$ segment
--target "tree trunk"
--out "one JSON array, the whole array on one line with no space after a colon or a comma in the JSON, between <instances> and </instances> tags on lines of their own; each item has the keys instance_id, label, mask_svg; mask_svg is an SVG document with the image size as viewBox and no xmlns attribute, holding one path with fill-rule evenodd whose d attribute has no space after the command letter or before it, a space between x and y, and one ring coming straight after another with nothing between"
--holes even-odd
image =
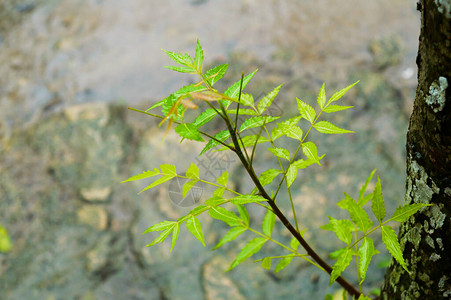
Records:
<instances>
[{"instance_id":1,"label":"tree trunk","mask_svg":"<svg viewBox=\"0 0 451 300\"><path fill-rule=\"evenodd\" d=\"M421 15L421 29L417 59L418 71L418 82L415 101L407 135L407 158L406 203L429 203L434 205L424 208L401 225L399 233L400 242L410 275L394 260L387 271L380 299L451 299L451 130L451 60L451 0L422 0L417 5Z\"/></svg>"}]
</instances>

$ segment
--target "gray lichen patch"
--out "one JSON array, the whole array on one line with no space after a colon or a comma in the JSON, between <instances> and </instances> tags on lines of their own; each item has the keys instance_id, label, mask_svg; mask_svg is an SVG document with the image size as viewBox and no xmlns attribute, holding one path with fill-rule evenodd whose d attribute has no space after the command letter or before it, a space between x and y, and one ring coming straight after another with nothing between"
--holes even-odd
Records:
<instances>
[{"instance_id":1,"label":"gray lichen patch","mask_svg":"<svg viewBox=\"0 0 451 300\"><path fill-rule=\"evenodd\" d=\"M416 203L423 203L430 204L431 200L434 193L438 194L440 190L432 179L430 179L430 185L428 185L428 175L423 167L417 163L417 161L413 160L411 155L409 155L410 162L408 172L412 174L411 176L408 176L406 196L406 202L410 203L410 199L411 200Z\"/></svg>"},{"instance_id":2,"label":"gray lichen patch","mask_svg":"<svg viewBox=\"0 0 451 300\"><path fill-rule=\"evenodd\" d=\"M434 262L440 259L441 257L440 255L436 253L432 253L429 259Z\"/></svg>"},{"instance_id":3,"label":"gray lichen patch","mask_svg":"<svg viewBox=\"0 0 451 300\"><path fill-rule=\"evenodd\" d=\"M432 248L435 248L434 242L432 238L428 235L427 235L425 239L426 243Z\"/></svg>"},{"instance_id":4,"label":"gray lichen patch","mask_svg":"<svg viewBox=\"0 0 451 300\"><path fill-rule=\"evenodd\" d=\"M446 218L446 214L442 212L441 211L440 207L436 205L434 205L428 210L427 210L425 214L429 217L429 222L432 228L438 229L442 227ZM439 205L442 206L444 205Z\"/></svg>"},{"instance_id":5,"label":"gray lichen patch","mask_svg":"<svg viewBox=\"0 0 451 300\"><path fill-rule=\"evenodd\" d=\"M443 14L448 18L451 18L451 1L443 0L436 0L434 1L437 6L438 11Z\"/></svg>"},{"instance_id":6,"label":"gray lichen patch","mask_svg":"<svg viewBox=\"0 0 451 300\"><path fill-rule=\"evenodd\" d=\"M443 243L441 238L437 238L436 241L441 251L442 250L443 251L444 250Z\"/></svg>"},{"instance_id":7,"label":"gray lichen patch","mask_svg":"<svg viewBox=\"0 0 451 300\"><path fill-rule=\"evenodd\" d=\"M429 88L429 93L425 98L426 103L432 108L435 113L436 113L443 110L446 100L445 95L446 97L446 92L445 92L448 86L448 82L446 78L441 76L438 80L434 81Z\"/></svg>"}]
</instances>

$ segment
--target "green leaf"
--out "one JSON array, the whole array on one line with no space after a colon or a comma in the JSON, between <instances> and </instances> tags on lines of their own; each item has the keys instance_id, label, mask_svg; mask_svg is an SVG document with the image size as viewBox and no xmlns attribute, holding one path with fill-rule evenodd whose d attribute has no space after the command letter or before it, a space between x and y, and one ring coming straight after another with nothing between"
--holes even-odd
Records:
<instances>
[{"instance_id":1,"label":"green leaf","mask_svg":"<svg viewBox=\"0 0 451 300\"><path fill-rule=\"evenodd\" d=\"M231 241L235 239L244 232L247 230L245 229L247 228L238 226L230 229L224 237L219 241L217 245L212 248L212 250L215 250L221 247L222 246L226 243Z\"/></svg>"},{"instance_id":2,"label":"green leaf","mask_svg":"<svg viewBox=\"0 0 451 300\"><path fill-rule=\"evenodd\" d=\"M178 238L179 232L180 230L179 225L177 222L172 232L172 241L170 251L171 253L175 245Z\"/></svg>"},{"instance_id":3,"label":"green leaf","mask_svg":"<svg viewBox=\"0 0 451 300\"><path fill-rule=\"evenodd\" d=\"M249 106L254 107L254 99L252 95L250 94L242 93L241 95L240 102L241 104Z\"/></svg>"},{"instance_id":4,"label":"green leaf","mask_svg":"<svg viewBox=\"0 0 451 300\"><path fill-rule=\"evenodd\" d=\"M177 175L176 170L176 169L175 165L169 164L162 164L161 166L160 164L161 173L165 175L166 176L170 176L175 177Z\"/></svg>"},{"instance_id":5,"label":"green leaf","mask_svg":"<svg viewBox=\"0 0 451 300\"><path fill-rule=\"evenodd\" d=\"M293 236L290 242L290 246L293 250L297 250L297 248L298 248L300 244L298 240L294 237Z\"/></svg>"},{"instance_id":6,"label":"green leaf","mask_svg":"<svg viewBox=\"0 0 451 300\"><path fill-rule=\"evenodd\" d=\"M323 84L318 95L317 100L318 103L320 108L323 109L323 108L326 103L325 86L324 82Z\"/></svg>"},{"instance_id":7,"label":"green leaf","mask_svg":"<svg viewBox=\"0 0 451 300\"><path fill-rule=\"evenodd\" d=\"M279 92L279 91L283 84L282 84L278 86L267 95L259 101L257 107L259 114L262 114L272 103L275 97Z\"/></svg>"},{"instance_id":8,"label":"green leaf","mask_svg":"<svg viewBox=\"0 0 451 300\"><path fill-rule=\"evenodd\" d=\"M189 180L191 181L187 181L184 185L182 189L182 197L185 198L188 193L192 188L198 181L199 180Z\"/></svg>"},{"instance_id":9,"label":"green leaf","mask_svg":"<svg viewBox=\"0 0 451 300\"><path fill-rule=\"evenodd\" d=\"M275 169L269 169L265 171L260 175L259 180L263 187L264 186L270 184L278 174L283 173L279 170Z\"/></svg>"},{"instance_id":10,"label":"green leaf","mask_svg":"<svg viewBox=\"0 0 451 300\"><path fill-rule=\"evenodd\" d=\"M150 110L163 105L166 99L163 99L157 102L146 110L146 112Z\"/></svg>"},{"instance_id":11,"label":"green leaf","mask_svg":"<svg viewBox=\"0 0 451 300\"><path fill-rule=\"evenodd\" d=\"M163 221L153 225L143 232L143 234L145 234L149 232L160 231L166 230L171 227L176 226L174 225L178 222L170 221Z\"/></svg>"},{"instance_id":12,"label":"green leaf","mask_svg":"<svg viewBox=\"0 0 451 300\"><path fill-rule=\"evenodd\" d=\"M303 152L309 160L311 160L319 165L321 165L319 161L319 158L317 152L317 146L312 142L306 142L302 144L302 148Z\"/></svg>"},{"instance_id":13,"label":"green leaf","mask_svg":"<svg viewBox=\"0 0 451 300\"><path fill-rule=\"evenodd\" d=\"M197 40L196 49L196 53L194 61L196 69L200 72L202 72L202 68L204 56L202 48L199 42L199 40Z\"/></svg>"},{"instance_id":14,"label":"green leaf","mask_svg":"<svg viewBox=\"0 0 451 300\"><path fill-rule=\"evenodd\" d=\"M205 243L203 235L201 226L201 222L194 216L193 216L186 221L186 225L187 229L194 235L192 236L196 237L205 247Z\"/></svg>"},{"instance_id":15,"label":"green leaf","mask_svg":"<svg viewBox=\"0 0 451 300\"><path fill-rule=\"evenodd\" d=\"M8 233L5 228L0 225L0 252L5 253L11 251L12 247L11 241L9 236Z\"/></svg>"},{"instance_id":16,"label":"green leaf","mask_svg":"<svg viewBox=\"0 0 451 300\"><path fill-rule=\"evenodd\" d=\"M218 140L224 142L230 137L230 133L228 130L224 130L217 133L214 137ZM211 149L220 144L220 143L215 140L211 139L210 139L207 144L202 150L199 155L199 156Z\"/></svg>"},{"instance_id":17,"label":"green leaf","mask_svg":"<svg viewBox=\"0 0 451 300\"><path fill-rule=\"evenodd\" d=\"M217 189L213 192L213 196L217 196L222 197L225 191L225 189L226 188L222 187Z\"/></svg>"},{"instance_id":18,"label":"green leaf","mask_svg":"<svg viewBox=\"0 0 451 300\"><path fill-rule=\"evenodd\" d=\"M290 187L296 178L297 177L298 169L294 164L291 164L287 170L286 175L287 184L288 188Z\"/></svg>"},{"instance_id":19,"label":"green leaf","mask_svg":"<svg viewBox=\"0 0 451 300\"><path fill-rule=\"evenodd\" d=\"M382 236L382 240L385 245L390 253L407 272L410 273L407 268L406 264L402 255L402 251L395 232L391 227L387 226L382 226L381 228Z\"/></svg>"},{"instance_id":20,"label":"green leaf","mask_svg":"<svg viewBox=\"0 0 451 300\"><path fill-rule=\"evenodd\" d=\"M239 213L241 218L248 227L249 224L249 215L247 211L247 210L244 205L240 204L235 204L236 207Z\"/></svg>"},{"instance_id":21,"label":"green leaf","mask_svg":"<svg viewBox=\"0 0 451 300\"><path fill-rule=\"evenodd\" d=\"M241 108L238 110L238 114L241 115L258 115L258 112L257 112L252 109L245 109ZM230 115L236 115L236 109L230 109L232 110L227 110L227 113Z\"/></svg>"},{"instance_id":22,"label":"green leaf","mask_svg":"<svg viewBox=\"0 0 451 300\"><path fill-rule=\"evenodd\" d=\"M351 108L355 107L353 106L345 106L333 105L329 105L323 109L324 112L329 113L345 110Z\"/></svg>"},{"instance_id":23,"label":"green leaf","mask_svg":"<svg viewBox=\"0 0 451 300\"><path fill-rule=\"evenodd\" d=\"M224 222L228 225L232 227L235 226L242 226L241 221L241 219L236 216L233 212L229 211L222 207L218 206L216 207L211 207L209 210L209 215L213 218L220 220Z\"/></svg>"},{"instance_id":24,"label":"green leaf","mask_svg":"<svg viewBox=\"0 0 451 300\"><path fill-rule=\"evenodd\" d=\"M375 249L373 241L371 238L365 237L359 249L359 271L361 278L360 284L362 284L365 279L367 270L372 258L376 253L377 255L377 250Z\"/></svg>"},{"instance_id":25,"label":"green leaf","mask_svg":"<svg viewBox=\"0 0 451 300\"><path fill-rule=\"evenodd\" d=\"M172 179L175 176L165 176L156 180L151 184L149 185L138 193L139 194L158 185L159 185Z\"/></svg>"},{"instance_id":26,"label":"green leaf","mask_svg":"<svg viewBox=\"0 0 451 300\"><path fill-rule=\"evenodd\" d=\"M243 248L231 265L227 271L230 271L242 262L254 254L258 252L267 240L268 239L262 238L255 238L251 240L243 247Z\"/></svg>"},{"instance_id":27,"label":"green leaf","mask_svg":"<svg viewBox=\"0 0 451 300\"><path fill-rule=\"evenodd\" d=\"M238 96L240 89L241 79L230 86L224 93L226 95L232 98L238 98ZM255 74L257 71L256 69L254 72L249 74L243 78L243 87L242 85L243 91L245 87L249 82Z\"/></svg>"},{"instance_id":28,"label":"green leaf","mask_svg":"<svg viewBox=\"0 0 451 300\"><path fill-rule=\"evenodd\" d=\"M273 127L272 131L271 132L271 138L274 140L284 135L283 130L283 128L288 127L294 126L300 121L302 117L301 116L297 116L289 119L283 122L279 123L277 127Z\"/></svg>"},{"instance_id":29,"label":"green leaf","mask_svg":"<svg viewBox=\"0 0 451 300\"><path fill-rule=\"evenodd\" d=\"M120 182L122 183L143 179L155 176L160 174L160 171L156 168L155 167L154 171L145 171L142 173L138 175L133 176L123 181Z\"/></svg>"},{"instance_id":30,"label":"green leaf","mask_svg":"<svg viewBox=\"0 0 451 300\"><path fill-rule=\"evenodd\" d=\"M271 266L271 259L270 257L266 257L262 260L261 264L264 269L270 270Z\"/></svg>"},{"instance_id":31,"label":"green leaf","mask_svg":"<svg viewBox=\"0 0 451 300\"><path fill-rule=\"evenodd\" d=\"M373 198L373 193L370 193L366 195L360 200L359 199L358 205L361 207L363 207L367 202Z\"/></svg>"},{"instance_id":32,"label":"green leaf","mask_svg":"<svg viewBox=\"0 0 451 300\"><path fill-rule=\"evenodd\" d=\"M212 206L214 207L215 206L221 205L227 202L229 200L227 200L222 197L218 196L214 196L205 201L205 205Z\"/></svg>"},{"instance_id":33,"label":"green leaf","mask_svg":"<svg viewBox=\"0 0 451 300\"><path fill-rule=\"evenodd\" d=\"M334 260L338 259L338 257L346 251L349 249L346 247L343 248L339 249L329 254L329 258Z\"/></svg>"},{"instance_id":34,"label":"green leaf","mask_svg":"<svg viewBox=\"0 0 451 300\"><path fill-rule=\"evenodd\" d=\"M145 247L149 247L154 245L158 243L162 243L169 235L173 230L177 223L175 222L174 226L171 227L164 231L160 233L159 237L156 238L152 243L145 246Z\"/></svg>"},{"instance_id":35,"label":"green leaf","mask_svg":"<svg viewBox=\"0 0 451 300\"><path fill-rule=\"evenodd\" d=\"M337 134L348 133L352 133L355 131L352 131L340 128L334 125L327 121L320 121L313 125L313 126L316 130L322 133L327 134Z\"/></svg>"},{"instance_id":36,"label":"green leaf","mask_svg":"<svg viewBox=\"0 0 451 300\"><path fill-rule=\"evenodd\" d=\"M427 206L431 206L431 204L415 203L416 204L406 205L396 208L396 209L394 213L390 218L391 221L403 222L408 220L410 216L414 214L420 209Z\"/></svg>"},{"instance_id":37,"label":"green leaf","mask_svg":"<svg viewBox=\"0 0 451 300\"><path fill-rule=\"evenodd\" d=\"M330 103L338 100L350 89L360 81L358 81L344 88L337 92L335 92L329 100L328 103Z\"/></svg>"},{"instance_id":38,"label":"green leaf","mask_svg":"<svg viewBox=\"0 0 451 300\"><path fill-rule=\"evenodd\" d=\"M199 128L199 127L204 125L207 123L217 115L216 111L213 109L206 109L206 110L196 117L195 121L192 123L195 127Z\"/></svg>"},{"instance_id":39,"label":"green leaf","mask_svg":"<svg viewBox=\"0 0 451 300\"><path fill-rule=\"evenodd\" d=\"M182 73L194 73L195 71L192 67L180 66L164 66L165 68Z\"/></svg>"},{"instance_id":40,"label":"green leaf","mask_svg":"<svg viewBox=\"0 0 451 300\"><path fill-rule=\"evenodd\" d=\"M205 77L208 83L212 86L220 79L223 77L227 70L228 66L227 64L221 64L209 70L205 73Z\"/></svg>"},{"instance_id":41,"label":"green leaf","mask_svg":"<svg viewBox=\"0 0 451 300\"><path fill-rule=\"evenodd\" d=\"M366 296L363 294L361 294L357 300L371 300L371 298Z\"/></svg>"},{"instance_id":42,"label":"green leaf","mask_svg":"<svg viewBox=\"0 0 451 300\"><path fill-rule=\"evenodd\" d=\"M289 256L281 259L278 264L277 264L274 272L277 273L285 268L292 260L294 256Z\"/></svg>"},{"instance_id":43,"label":"green leaf","mask_svg":"<svg viewBox=\"0 0 451 300\"><path fill-rule=\"evenodd\" d=\"M379 176L373 193L373 196L371 208L378 221L381 223L385 217L386 215L385 206L383 198L381 184Z\"/></svg>"},{"instance_id":44,"label":"green leaf","mask_svg":"<svg viewBox=\"0 0 451 300\"><path fill-rule=\"evenodd\" d=\"M275 215L271 210L267 210L267 211L262 223L262 230L264 234L270 237L272 233L275 223Z\"/></svg>"},{"instance_id":45,"label":"green leaf","mask_svg":"<svg viewBox=\"0 0 451 300\"><path fill-rule=\"evenodd\" d=\"M270 148L266 149L273 153L276 157L284 158L285 159L290 160L290 154L288 150L283 148Z\"/></svg>"},{"instance_id":46,"label":"green leaf","mask_svg":"<svg viewBox=\"0 0 451 300\"><path fill-rule=\"evenodd\" d=\"M226 186L228 181L229 175L228 176L228 171L224 171L221 175L221 176L216 179L216 182L221 185Z\"/></svg>"},{"instance_id":47,"label":"green leaf","mask_svg":"<svg viewBox=\"0 0 451 300\"><path fill-rule=\"evenodd\" d=\"M308 159L306 160L300 159L296 161L291 163L299 169L297 170L307 168L309 166L315 163L315 160ZM322 155L324 156L319 157L319 159L321 159L326 155Z\"/></svg>"},{"instance_id":48,"label":"green leaf","mask_svg":"<svg viewBox=\"0 0 451 300\"><path fill-rule=\"evenodd\" d=\"M352 233L354 228L354 224L349 220L340 220L333 218L329 216L330 223L332 224L332 230L336 235L339 239L348 245L352 242Z\"/></svg>"},{"instance_id":49,"label":"green leaf","mask_svg":"<svg viewBox=\"0 0 451 300\"><path fill-rule=\"evenodd\" d=\"M242 123L239 131L240 133L245 130L251 128L253 128L263 126L263 124L267 124L274 121L275 120L279 119L281 117L263 116L258 116L256 117L252 117L247 119Z\"/></svg>"},{"instance_id":50,"label":"green leaf","mask_svg":"<svg viewBox=\"0 0 451 300\"><path fill-rule=\"evenodd\" d=\"M190 179L199 179L199 169L196 164L192 163L191 163L189 168L188 169L186 173L186 177L188 177Z\"/></svg>"},{"instance_id":51,"label":"green leaf","mask_svg":"<svg viewBox=\"0 0 451 300\"><path fill-rule=\"evenodd\" d=\"M200 205L190 211L188 214L191 215L197 215L207 210L208 208L208 206L204 205Z\"/></svg>"},{"instance_id":52,"label":"green leaf","mask_svg":"<svg viewBox=\"0 0 451 300\"><path fill-rule=\"evenodd\" d=\"M302 130L299 126L290 124L278 123L278 126L282 132L282 133L288 137L302 141Z\"/></svg>"},{"instance_id":53,"label":"green leaf","mask_svg":"<svg viewBox=\"0 0 451 300\"><path fill-rule=\"evenodd\" d=\"M163 50L171 59L177 63L178 63L185 66L192 66L192 61L191 57L187 54L182 54L180 53Z\"/></svg>"},{"instance_id":54,"label":"green leaf","mask_svg":"<svg viewBox=\"0 0 451 300\"><path fill-rule=\"evenodd\" d=\"M255 143L259 144L261 143L268 142L270 141L266 138L262 136L254 135L249 135L251 136L246 136L242 137L242 142L243 140L244 147L254 146ZM223 151L229 149L225 146L216 151ZM233 142L228 145L233 146ZM257 140L258 137L258 142ZM241 146L241 143L240 144Z\"/></svg>"},{"instance_id":55,"label":"green leaf","mask_svg":"<svg viewBox=\"0 0 451 300\"><path fill-rule=\"evenodd\" d=\"M373 224L365 210L356 203L354 199L351 198L348 194L344 193L345 195L345 199L340 202L339 205L340 207L345 209L348 210L352 220L357 225L359 229L365 232L371 228Z\"/></svg>"},{"instance_id":56,"label":"green leaf","mask_svg":"<svg viewBox=\"0 0 451 300\"><path fill-rule=\"evenodd\" d=\"M256 195L240 195L230 199L230 202L234 204L242 204L259 202L263 201L267 201L266 199L260 196Z\"/></svg>"},{"instance_id":57,"label":"green leaf","mask_svg":"<svg viewBox=\"0 0 451 300\"><path fill-rule=\"evenodd\" d=\"M179 134L181 137L186 138L190 140L193 140L203 142L204 140L201 136L198 130L193 124L187 123L181 123L183 124L179 124L175 129L175 132Z\"/></svg>"},{"instance_id":58,"label":"green leaf","mask_svg":"<svg viewBox=\"0 0 451 300\"><path fill-rule=\"evenodd\" d=\"M358 202L359 206L363 206L365 204L362 204L363 198L369 183L371 180L373 176L377 169L374 169L370 174L366 180L366 181L362 187L361 188L359 194L359 198Z\"/></svg>"},{"instance_id":59,"label":"green leaf","mask_svg":"<svg viewBox=\"0 0 451 300\"><path fill-rule=\"evenodd\" d=\"M311 123L313 123L316 117L316 114L315 109L301 100L297 98L296 97L299 112L301 116L307 120Z\"/></svg>"},{"instance_id":60,"label":"green leaf","mask_svg":"<svg viewBox=\"0 0 451 300\"><path fill-rule=\"evenodd\" d=\"M353 255L353 251L352 249L348 249L346 248L339 256L336 262L333 266L333 269L330 278L329 286L333 285L332 284L341 274L348 266L352 260Z\"/></svg>"}]
</instances>

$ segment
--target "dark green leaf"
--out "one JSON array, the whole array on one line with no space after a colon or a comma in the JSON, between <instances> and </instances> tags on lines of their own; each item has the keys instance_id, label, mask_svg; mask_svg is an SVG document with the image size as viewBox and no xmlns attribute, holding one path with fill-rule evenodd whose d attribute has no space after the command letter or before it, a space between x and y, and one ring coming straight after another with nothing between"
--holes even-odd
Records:
<instances>
[{"instance_id":1,"label":"dark green leaf","mask_svg":"<svg viewBox=\"0 0 451 300\"><path fill-rule=\"evenodd\" d=\"M205 243L203 235L201 226L201 222L194 216L193 216L186 221L186 225L187 229L194 235L192 236L196 237L205 247Z\"/></svg>"},{"instance_id":2,"label":"dark green leaf","mask_svg":"<svg viewBox=\"0 0 451 300\"><path fill-rule=\"evenodd\" d=\"M238 255L236 259L233 261L231 265L227 271L230 271L242 262L254 254L258 252L267 240L268 239L262 238L254 238L246 244Z\"/></svg>"},{"instance_id":3,"label":"dark green leaf","mask_svg":"<svg viewBox=\"0 0 451 300\"><path fill-rule=\"evenodd\" d=\"M408 270L402 254L401 248L399 243L395 232L391 227L387 226L382 226L381 228L382 236L382 240L385 245L390 253L407 272L409 272Z\"/></svg>"},{"instance_id":4,"label":"dark green leaf","mask_svg":"<svg viewBox=\"0 0 451 300\"><path fill-rule=\"evenodd\" d=\"M190 140L193 140L203 142L204 140L201 136L198 130L193 124L187 123L181 123L183 124L179 124L175 129L175 132L179 134L181 137L186 138Z\"/></svg>"},{"instance_id":5,"label":"dark green leaf","mask_svg":"<svg viewBox=\"0 0 451 300\"><path fill-rule=\"evenodd\" d=\"M224 237L220 240L216 246L214 246L212 250L215 250L219 248L226 243L231 241L235 239L244 232L247 230L245 229L247 228L238 226L239 227L234 227L230 229Z\"/></svg>"},{"instance_id":6,"label":"dark green leaf","mask_svg":"<svg viewBox=\"0 0 451 300\"><path fill-rule=\"evenodd\" d=\"M230 137L230 133L228 130L224 130L217 133L214 137L218 140L224 142ZM211 149L220 144L220 143L215 140L211 139L210 139L207 144L202 150L199 155L199 156Z\"/></svg>"},{"instance_id":7,"label":"dark green leaf","mask_svg":"<svg viewBox=\"0 0 451 300\"><path fill-rule=\"evenodd\" d=\"M378 221L381 223L385 217L386 215L385 206L383 198L381 184L379 176L373 193L373 196L371 208Z\"/></svg>"},{"instance_id":8,"label":"dark green leaf","mask_svg":"<svg viewBox=\"0 0 451 300\"><path fill-rule=\"evenodd\" d=\"M410 216L414 214L420 209L427 206L431 206L431 204L415 203L416 204L407 205L400 207L397 208L394 213L390 219L390 220L399 222L403 222L408 220Z\"/></svg>"},{"instance_id":9,"label":"dark green leaf","mask_svg":"<svg viewBox=\"0 0 451 300\"><path fill-rule=\"evenodd\" d=\"M365 279L367 270L372 258L376 253L377 255L377 251L374 246L373 240L367 237L365 237L359 249L359 271L361 278L360 285Z\"/></svg>"}]
</instances>

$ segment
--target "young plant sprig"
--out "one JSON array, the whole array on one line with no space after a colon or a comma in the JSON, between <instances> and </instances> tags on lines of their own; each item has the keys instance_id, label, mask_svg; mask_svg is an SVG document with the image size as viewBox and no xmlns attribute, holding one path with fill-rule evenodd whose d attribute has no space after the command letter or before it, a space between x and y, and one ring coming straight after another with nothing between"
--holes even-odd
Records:
<instances>
[{"instance_id":1,"label":"young plant sprig","mask_svg":"<svg viewBox=\"0 0 451 300\"><path fill-rule=\"evenodd\" d=\"M203 51L198 40L194 60L187 54L165 51L168 56L179 65L166 67L178 72L194 74L200 77L200 82L183 87L144 111L133 108L129 109L159 118L162 124L168 120L167 132L172 124L176 124L175 131L181 138L206 143L199 156L208 151L220 151L229 150L235 153L256 187L248 194L239 193L228 186L228 172L224 172L214 183L200 178L198 167L192 163L184 176L177 173L175 165L163 164L151 171L147 171L123 181L127 182L157 176L159 178L140 192L147 190L177 177L187 180L182 189L183 198L198 181L215 187L212 197L176 221L163 221L148 228L144 233L162 231L149 246L161 243L172 233L171 252L176 243L182 223L205 246L202 228L198 216L205 212L231 227L230 231L220 240L213 250L235 239L246 231L251 231L257 236L245 245L230 266L229 271L260 250L266 242L270 241L285 249L289 254L266 257L259 260L264 268L270 269L272 259L280 259L274 272L282 271L296 256L305 259L330 275L330 284L336 281L355 299L370 299L362 293L362 285L372 256L378 253L369 234L380 228L382 233L382 240L393 257L406 267L394 230L385 224L389 221L404 221L426 204L409 205L398 208L390 219L383 221L386 215L379 179L372 194L365 195L366 189L374 174L374 170L360 191L357 202L348 195L338 205L349 212L351 219L340 220L329 217L330 222L322 228L333 231L347 246L332 253L330 257L338 260L332 267L318 255L303 237L305 231L300 231L290 188L295 181L299 171L320 162L324 155L319 156L316 144L305 140L312 129L325 134L340 134L353 132L336 126L328 121L320 120L322 113L332 113L352 108L335 104L356 82L326 98L325 85L321 87L317 100L319 111L300 99L296 99L299 115L282 122L274 123L278 118L265 113L283 85L278 86L255 104L252 94L245 94L243 90L258 70L241 78L222 93L213 87L224 75L229 65L223 64L203 72ZM253 166L257 144L268 143L272 146L268 148L278 161L280 169L269 169L257 175ZM261 231L251 227L247 208L251 203L264 207L267 211L261 225ZM279 207L276 200L284 181L287 190L293 216L294 226ZM289 245L284 245L271 235L277 218L293 236ZM358 290L340 275L348 266L355 255L359 284ZM227 128L214 134L199 129L216 117L221 118ZM198 102L205 102L209 108L204 110L191 122L185 122L184 115L185 109L198 109ZM276 141L284 136L300 142L293 154L287 149L277 146ZM363 207L371 199L371 208L380 225L375 227ZM275 191L268 192L265 187L274 181L278 175L282 175ZM298 125L302 118L311 123L305 134ZM147 112L160 106L162 115ZM247 129L258 128L258 134L248 134ZM238 115L249 116L238 125ZM225 190L235 195L231 198L224 197ZM301 150L305 158L297 159ZM306 253L298 253L299 245ZM236 103L236 108L231 107L231 103ZM276 125L269 129L271 123ZM214 150L218 145L223 147Z\"/></svg>"}]
</instances>

